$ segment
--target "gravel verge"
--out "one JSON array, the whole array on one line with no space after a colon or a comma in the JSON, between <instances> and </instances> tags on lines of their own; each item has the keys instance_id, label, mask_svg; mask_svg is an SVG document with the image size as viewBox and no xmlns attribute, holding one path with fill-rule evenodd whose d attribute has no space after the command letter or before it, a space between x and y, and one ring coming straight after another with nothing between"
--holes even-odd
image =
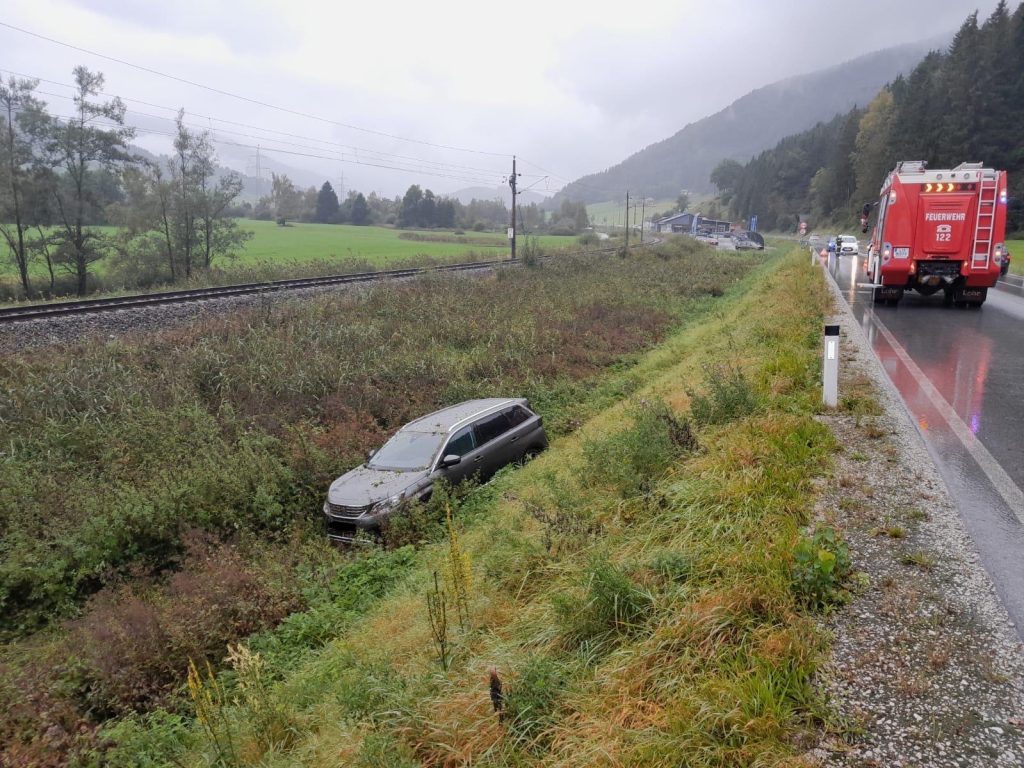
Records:
<instances>
[{"instance_id":1,"label":"gravel verge","mask_svg":"<svg viewBox=\"0 0 1024 768\"><path fill-rule=\"evenodd\" d=\"M850 602L823 621L832 638L831 657L821 673L820 689L835 715L821 743L805 757L810 765L871 767L908 766L1024 766L1024 648L984 569L949 494L921 438L843 298L826 277L833 292L842 352L840 409L820 416L842 446L836 457L834 474L823 486L815 517L843 531L857 575Z\"/></svg>"}]
</instances>

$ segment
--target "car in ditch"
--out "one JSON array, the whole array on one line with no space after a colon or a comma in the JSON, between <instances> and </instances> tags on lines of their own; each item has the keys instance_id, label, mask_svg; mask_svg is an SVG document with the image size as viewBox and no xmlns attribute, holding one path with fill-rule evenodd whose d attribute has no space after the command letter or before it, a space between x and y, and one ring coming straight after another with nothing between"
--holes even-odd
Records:
<instances>
[{"instance_id":1,"label":"car in ditch","mask_svg":"<svg viewBox=\"0 0 1024 768\"><path fill-rule=\"evenodd\" d=\"M541 417L530 409L527 400L520 398L492 398L471 400L433 412L403 426L377 452L371 452L366 463L337 478L330 486L323 508L327 536L334 541L351 543L361 534L376 536L391 515L400 514L405 502L429 500L435 483L443 480L454 485L469 478L484 482L505 465L523 460L544 450L548 444Z\"/></svg>"}]
</instances>

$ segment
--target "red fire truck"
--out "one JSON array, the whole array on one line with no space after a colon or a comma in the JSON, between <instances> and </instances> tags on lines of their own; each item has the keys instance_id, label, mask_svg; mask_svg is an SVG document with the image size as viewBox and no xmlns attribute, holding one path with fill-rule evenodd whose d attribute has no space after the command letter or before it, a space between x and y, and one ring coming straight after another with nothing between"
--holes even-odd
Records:
<instances>
[{"instance_id":1,"label":"red fire truck","mask_svg":"<svg viewBox=\"0 0 1024 768\"><path fill-rule=\"evenodd\" d=\"M866 267L868 277L874 285L874 303L897 303L908 288L927 296L943 290L947 302L962 306L980 307L986 299L988 289L996 284L1003 260L1007 257L1005 238L1007 191L1006 172L983 167L982 163L963 163L951 169L933 170L920 161L901 161L887 177L881 189L877 222L870 242ZM866 204L864 215L865 226L871 206Z\"/></svg>"}]
</instances>

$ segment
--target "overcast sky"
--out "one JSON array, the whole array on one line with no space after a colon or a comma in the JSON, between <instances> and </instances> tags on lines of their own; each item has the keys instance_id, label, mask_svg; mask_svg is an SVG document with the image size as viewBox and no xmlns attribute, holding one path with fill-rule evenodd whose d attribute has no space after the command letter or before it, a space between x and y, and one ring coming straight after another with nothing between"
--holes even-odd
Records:
<instances>
[{"instance_id":1,"label":"overcast sky","mask_svg":"<svg viewBox=\"0 0 1024 768\"><path fill-rule=\"evenodd\" d=\"M254 165L256 143L263 155L338 182L343 172L346 187L395 195L416 181L441 192L481 183L500 184L513 151L524 159L525 183L547 192L582 174L597 171L719 109L754 88L904 42L925 39L955 29L975 7L985 16L996 3L949 0L781 0L769 3L762 0L646 0L641 3L541 0L495 3L472 0L321 2L314 0L219 2L212 0L6 0L0 21L137 65L308 115L301 116L235 99L48 42L0 25L0 69L67 84L76 63L104 72L107 92L125 97L133 124L164 131L172 109L184 106L192 123L213 128L222 158L233 166ZM141 132L138 143L157 152L167 149L167 137ZM57 114L68 114L70 100L44 94ZM42 83L39 90L68 95L64 85ZM545 181L538 166L559 175ZM402 167L394 171L354 162ZM467 153L430 144L479 150Z\"/></svg>"}]
</instances>

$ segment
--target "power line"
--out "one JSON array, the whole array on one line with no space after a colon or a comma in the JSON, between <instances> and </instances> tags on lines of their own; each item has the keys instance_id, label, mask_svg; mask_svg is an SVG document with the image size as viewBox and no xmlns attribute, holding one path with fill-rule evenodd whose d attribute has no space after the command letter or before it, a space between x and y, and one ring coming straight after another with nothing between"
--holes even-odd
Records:
<instances>
[{"instance_id":1,"label":"power line","mask_svg":"<svg viewBox=\"0 0 1024 768\"><path fill-rule=\"evenodd\" d=\"M335 161L383 169L400 171L408 173L416 173L471 183L481 183L481 179L421 169L395 166L355 159L286 150L274 147L270 148L261 145L249 144L211 137L211 141L216 144L251 149L258 149L262 152ZM174 137L175 133L134 126L135 130L147 134ZM77 120L76 116L52 115L54 119L65 121ZM100 127L110 128L125 127L116 123L93 123Z\"/></svg>"},{"instance_id":2,"label":"power line","mask_svg":"<svg viewBox=\"0 0 1024 768\"><path fill-rule=\"evenodd\" d=\"M6 22L0 21L1 26L38 39L132 68L144 72L259 106L345 128L401 141L454 151L507 158L510 153L501 153L457 146L441 144L407 137L338 121L245 96L184 78L78 46L25 29Z\"/></svg>"},{"instance_id":3,"label":"power line","mask_svg":"<svg viewBox=\"0 0 1024 768\"><path fill-rule=\"evenodd\" d=\"M409 158L410 160L428 164L406 169L412 172L437 175L439 172L445 174L447 178L458 178L480 184L493 183L498 175L495 171L494 176L484 175L491 172L474 173L456 168L432 167L432 161ZM314 152L332 152L331 156L324 158L346 162L350 161L357 162L358 158L346 157L343 152L276 139L271 139L280 144ZM264 142L265 137L218 128L211 130L202 125L182 120L183 125L201 130L213 137L218 133L229 134ZM161 120L171 120L165 117L133 110L125 110L129 114ZM145 133L174 136L173 132L168 133L139 126L130 126ZM366 159L382 163L389 162L386 158L371 157ZM274 151L276 147L266 147L262 145L252 145L258 152L261 147L269 151ZM70 98L41 91L36 92L48 95L56 95L62 98ZM367 150L373 155L373 150Z\"/></svg>"},{"instance_id":4,"label":"power line","mask_svg":"<svg viewBox=\"0 0 1024 768\"><path fill-rule=\"evenodd\" d=\"M397 154L288 132L186 111L186 114L199 118L264 132L338 147L358 152L365 152L381 156L424 163L448 170L457 171L475 171L487 174L501 174L499 170L488 168L481 168L411 156ZM99 94L125 101L177 113L180 109L103 91ZM72 89L77 87L73 85L0 68L0 72L5 72L9 74ZM133 110L127 110L133 114L160 120L172 120L166 117ZM37 93L64 99L73 100L73 96L37 90ZM218 129L225 133L233 133L250 138L263 139L264 137L230 131L225 129ZM192 123L193 127L206 128ZM536 174L526 174L532 177Z\"/></svg>"}]
</instances>

